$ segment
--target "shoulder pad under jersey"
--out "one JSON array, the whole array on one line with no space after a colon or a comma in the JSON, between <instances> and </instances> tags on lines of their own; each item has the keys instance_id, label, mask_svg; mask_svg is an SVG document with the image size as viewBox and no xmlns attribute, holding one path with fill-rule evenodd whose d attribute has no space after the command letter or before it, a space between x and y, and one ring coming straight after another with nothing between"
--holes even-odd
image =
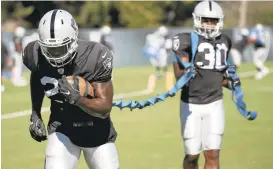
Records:
<instances>
[{"instance_id":1,"label":"shoulder pad under jersey","mask_svg":"<svg viewBox=\"0 0 273 169\"><path fill-rule=\"evenodd\" d=\"M179 53L179 51L184 50L190 47L191 43L191 38L189 33L182 33L175 35L172 39L172 46L173 44L172 48L175 53Z\"/></svg>"},{"instance_id":2,"label":"shoulder pad under jersey","mask_svg":"<svg viewBox=\"0 0 273 169\"><path fill-rule=\"evenodd\" d=\"M23 53L23 57L22 55L24 65L31 71L37 71L38 65L38 57L39 59L38 54L39 46L38 41L33 41L29 43L28 43L26 47L24 48Z\"/></svg>"}]
</instances>

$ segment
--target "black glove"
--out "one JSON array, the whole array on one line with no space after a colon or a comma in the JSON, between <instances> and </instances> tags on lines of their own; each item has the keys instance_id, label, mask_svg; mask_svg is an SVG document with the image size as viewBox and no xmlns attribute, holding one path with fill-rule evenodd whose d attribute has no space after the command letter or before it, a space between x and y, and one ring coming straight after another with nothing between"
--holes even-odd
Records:
<instances>
[{"instance_id":1,"label":"black glove","mask_svg":"<svg viewBox=\"0 0 273 169\"><path fill-rule=\"evenodd\" d=\"M236 77L232 79L232 86L234 87L242 85L241 84L240 79L237 75Z\"/></svg>"},{"instance_id":2,"label":"black glove","mask_svg":"<svg viewBox=\"0 0 273 169\"><path fill-rule=\"evenodd\" d=\"M66 76L63 76L62 78L58 80L59 89L60 95L61 93L64 97L66 99L64 100L70 103L71 104L77 104L78 100L79 102L80 97L80 93L79 91L77 82L78 78L73 78L75 79L74 83L76 84L72 86L74 87L71 86L71 85L67 80Z\"/></svg>"},{"instance_id":3,"label":"black glove","mask_svg":"<svg viewBox=\"0 0 273 169\"><path fill-rule=\"evenodd\" d=\"M30 125L29 130L31 135L33 139L39 142L46 140L47 140L46 129L44 124L41 118L36 115L32 114L30 120Z\"/></svg>"}]
</instances>

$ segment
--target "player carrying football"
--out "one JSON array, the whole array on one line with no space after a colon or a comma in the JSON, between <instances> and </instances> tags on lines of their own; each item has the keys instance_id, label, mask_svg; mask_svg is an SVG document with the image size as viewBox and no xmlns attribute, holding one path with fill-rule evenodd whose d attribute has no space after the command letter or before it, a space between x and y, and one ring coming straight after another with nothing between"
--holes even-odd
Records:
<instances>
[{"instance_id":1,"label":"player carrying football","mask_svg":"<svg viewBox=\"0 0 273 169\"><path fill-rule=\"evenodd\" d=\"M80 157L82 150L86 161L89 168L98 169L119 169L119 162L115 142L117 135L110 118L110 113L112 108L113 92L113 88L111 79L113 55L107 47L98 43L83 41L78 39L78 27L72 15L64 10L56 9L46 13L40 21L38 31L40 40L31 42L25 47L23 55L23 62L31 70L31 76L30 80L32 109L30 129L30 133L34 140L41 142L47 139L45 127L41 115L41 108L44 96L45 94L51 101L51 112L48 127L48 141L46 150L45 169L74 169ZM93 98L89 97L83 97L80 93L78 76L82 77L86 80L86 84L91 83L95 94ZM71 85L67 80L67 76L72 76L75 84Z\"/></svg>"},{"instance_id":2,"label":"player carrying football","mask_svg":"<svg viewBox=\"0 0 273 169\"><path fill-rule=\"evenodd\" d=\"M222 142L222 138L224 131L224 110L222 86L224 83L225 69L223 69L227 64L228 54L231 47L231 40L225 35L221 33L223 26L223 21L224 15L221 7L215 1L201 1L195 8L193 13L194 27L199 39L197 46L197 50L193 62L196 66L197 75L183 88L181 96L181 106L180 110L181 120L181 133L184 140L185 154L184 163L183 165L184 169L197 169L199 156L202 151L204 152L205 160L205 169L219 169L219 155ZM182 33L176 35L173 39L173 50L180 59L185 62L191 62L192 56L191 33ZM178 80L184 73L184 67L176 60L173 64L175 76ZM235 84L240 85L238 78L234 83Z\"/></svg>"}]
</instances>

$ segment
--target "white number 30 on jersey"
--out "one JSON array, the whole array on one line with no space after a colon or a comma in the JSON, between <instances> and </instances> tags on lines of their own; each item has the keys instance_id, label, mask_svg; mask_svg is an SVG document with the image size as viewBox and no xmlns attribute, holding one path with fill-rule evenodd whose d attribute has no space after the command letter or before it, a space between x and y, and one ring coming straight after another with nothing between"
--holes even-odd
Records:
<instances>
[{"instance_id":1,"label":"white number 30 on jersey","mask_svg":"<svg viewBox=\"0 0 273 169\"><path fill-rule=\"evenodd\" d=\"M221 43L223 44L217 44L216 47L216 51L214 48L211 43L203 42L205 43L201 43L198 47L198 52L205 52L205 49L207 49L210 51L207 53L205 53L205 60L208 60L209 62L209 64L208 65L204 65L200 68L205 69L221 69L227 64L226 61L227 53L228 49L226 45L227 44Z\"/></svg>"}]
</instances>

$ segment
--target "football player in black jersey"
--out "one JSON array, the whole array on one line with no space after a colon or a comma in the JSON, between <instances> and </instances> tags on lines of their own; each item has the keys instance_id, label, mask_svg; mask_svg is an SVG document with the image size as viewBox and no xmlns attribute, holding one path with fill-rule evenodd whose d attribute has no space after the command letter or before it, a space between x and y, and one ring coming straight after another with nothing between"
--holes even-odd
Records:
<instances>
[{"instance_id":1,"label":"football player in black jersey","mask_svg":"<svg viewBox=\"0 0 273 169\"><path fill-rule=\"evenodd\" d=\"M202 1L196 5L193 14L194 25L195 31L198 35L199 39L197 46L197 50L195 55L194 64L199 65L196 69L197 73L195 77L183 88L181 95L181 105L180 109L181 121L181 133L184 141L185 153L184 163L183 165L184 169L198 169L198 161L200 153L203 152L205 157L205 169L219 169L219 155L222 142L222 138L224 131L224 110L222 86L227 84L227 80L225 80L225 71L223 68L227 65L228 54L231 47L231 39L222 33L224 15L221 7L215 1ZM190 62L192 58L192 54L191 33L181 33L173 37L173 50L180 59L185 62ZM179 79L184 73L184 67L177 62L173 62L173 66L176 79Z\"/></svg>"},{"instance_id":2,"label":"football player in black jersey","mask_svg":"<svg viewBox=\"0 0 273 169\"><path fill-rule=\"evenodd\" d=\"M41 115L41 108L44 96L45 94L51 101L51 112L48 124L48 141L46 150L45 169L74 169L80 157L82 150L88 167L94 169L119 169L119 162L115 142L117 134L114 128L110 117L110 113L112 108L113 92L113 88L111 78L113 56L109 49L100 43L84 41L78 39L78 27L72 15L64 10L56 9L46 13L40 20L38 31L40 40L31 42L25 47L23 54L23 62L31 70L31 76L30 80L32 109L30 129L30 133L33 139L40 142L47 139L46 130ZM65 77L70 75L81 76L94 87L96 95L93 99L80 96L79 92L74 90L68 83Z\"/></svg>"}]
</instances>

